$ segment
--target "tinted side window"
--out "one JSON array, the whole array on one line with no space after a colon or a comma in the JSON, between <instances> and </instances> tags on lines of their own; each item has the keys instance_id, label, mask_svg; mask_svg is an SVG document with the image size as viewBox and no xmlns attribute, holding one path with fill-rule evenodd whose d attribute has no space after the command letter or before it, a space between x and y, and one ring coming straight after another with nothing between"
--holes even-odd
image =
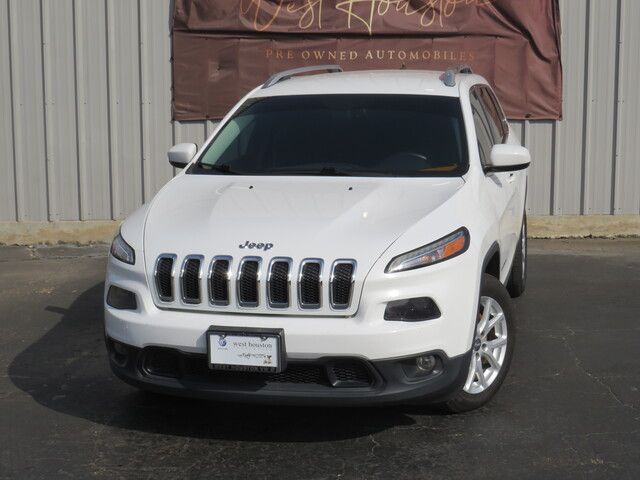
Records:
<instances>
[{"instance_id":1,"label":"tinted side window","mask_svg":"<svg viewBox=\"0 0 640 480\"><path fill-rule=\"evenodd\" d=\"M506 139L508 132L505 128L504 120L502 111L492 91L488 88L483 86L477 89L481 101L488 118L492 136L495 143L503 143Z\"/></svg>"},{"instance_id":2,"label":"tinted side window","mask_svg":"<svg viewBox=\"0 0 640 480\"><path fill-rule=\"evenodd\" d=\"M483 167L489 164L489 160L491 153L491 148L493 145L493 140L488 130L487 131L486 121L479 110L473 109L473 122L476 128L476 136L478 139L478 152L480 155L480 161Z\"/></svg>"},{"instance_id":3,"label":"tinted side window","mask_svg":"<svg viewBox=\"0 0 640 480\"><path fill-rule=\"evenodd\" d=\"M482 165L485 166L489 163L491 149L494 143L493 139L490 132L489 122L478 99L472 94L470 97L472 111L477 138L479 154Z\"/></svg>"}]
</instances>

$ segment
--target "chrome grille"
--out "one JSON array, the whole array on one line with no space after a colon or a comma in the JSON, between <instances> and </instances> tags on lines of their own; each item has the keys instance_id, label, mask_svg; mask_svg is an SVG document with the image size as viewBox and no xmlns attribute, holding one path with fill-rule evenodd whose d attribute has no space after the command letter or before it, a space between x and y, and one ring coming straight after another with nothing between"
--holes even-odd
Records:
<instances>
[{"instance_id":1,"label":"chrome grille","mask_svg":"<svg viewBox=\"0 0 640 480\"><path fill-rule=\"evenodd\" d=\"M163 254L158 257L154 273L156 286L160 300L164 302L170 302L174 300L173 289L173 266L176 256L171 254Z\"/></svg>"},{"instance_id":2,"label":"chrome grille","mask_svg":"<svg viewBox=\"0 0 640 480\"><path fill-rule=\"evenodd\" d=\"M231 257L221 256L213 258L209 271L208 279L209 287L209 295L210 301L213 305L224 306L229 305L230 296L229 289L229 285L231 273L230 267L231 265Z\"/></svg>"},{"instance_id":3,"label":"chrome grille","mask_svg":"<svg viewBox=\"0 0 640 480\"><path fill-rule=\"evenodd\" d=\"M292 264L292 259L277 257L271 260L268 273L267 284L267 296L270 308L287 308L290 304L290 275Z\"/></svg>"},{"instance_id":4,"label":"chrome grille","mask_svg":"<svg viewBox=\"0 0 640 480\"><path fill-rule=\"evenodd\" d=\"M246 257L241 260L238 271L237 286L237 295L239 305L243 307L257 307L260 302L259 294L261 258L257 257Z\"/></svg>"},{"instance_id":5,"label":"chrome grille","mask_svg":"<svg viewBox=\"0 0 640 480\"><path fill-rule=\"evenodd\" d=\"M153 276L156 301L168 305L178 303L186 307L202 308L198 306L223 307L262 308L261 313L266 313L265 308L275 309L322 310L324 305L338 311L347 309L352 305L356 267L356 261L351 259L336 259L325 271L325 261L319 258L305 258L298 262L289 257L275 257L263 266L263 258L256 256L239 257L237 264L231 256L214 256L209 259L202 255L189 255L179 258L174 254L167 253L159 256L156 261ZM330 278L325 287L324 275ZM180 294L174 293L177 288Z\"/></svg>"},{"instance_id":6,"label":"chrome grille","mask_svg":"<svg viewBox=\"0 0 640 480\"><path fill-rule=\"evenodd\" d=\"M332 308L337 309L347 309L350 303L355 273L355 260L336 260L333 265L330 282L330 299Z\"/></svg>"},{"instance_id":7,"label":"chrome grille","mask_svg":"<svg viewBox=\"0 0 640 480\"><path fill-rule=\"evenodd\" d=\"M198 255L192 255L186 257L183 263L180 276L182 300L186 303L197 304L201 302L200 284L201 272L200 274L203 257Z\"/></svg>"}]
</instances>

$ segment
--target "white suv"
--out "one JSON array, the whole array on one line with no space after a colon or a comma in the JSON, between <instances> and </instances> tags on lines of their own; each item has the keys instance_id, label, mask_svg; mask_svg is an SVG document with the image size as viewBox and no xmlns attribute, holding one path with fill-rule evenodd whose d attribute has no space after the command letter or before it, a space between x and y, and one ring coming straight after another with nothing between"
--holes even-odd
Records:
<instances>
[{"instance_id":1,"label":"white suv","mask_svg":"<svg viewBox=\"0 0 640 480\"><path fill-rule=\"evenodd\" d=\"M119 378L142 389L220 400L352 405L412 402L439 404L454 412L479 407L497 391L509 368L514 345L515 314L510 297L523 293L526 275L526 228L524 211L529 153L518 141L488 83L465 67L441 72L399 70L344 72L336 65L283 71L249 93L231 110L198 153L195 144L178 144L169 151L169 163L183 169L152 200L125 219L111 247L105 286L105 334L112 369Z\"/></svg>"}]
</instances>

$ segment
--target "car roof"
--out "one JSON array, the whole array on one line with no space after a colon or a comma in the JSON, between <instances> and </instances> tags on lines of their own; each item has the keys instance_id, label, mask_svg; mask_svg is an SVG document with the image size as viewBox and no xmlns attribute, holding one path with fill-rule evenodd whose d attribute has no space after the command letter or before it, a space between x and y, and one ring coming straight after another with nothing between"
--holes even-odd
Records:
<instances>
[{"instance_id":1,"label":"car roof","mask_svg":"<svg viewBox=\"0 0 640 480\"><path fill-rule=\"evenodd\" d=\"M441 78L443 71L411 70L368 70L305 75L297 76L281 81L267 88L257 88L250 97L261 97L295 95L331 94L416 94L455 97L460 96L459 81L452 87L446 86ZM461 76L456 74L456 78Z\"/></svg>"}]
</instances>

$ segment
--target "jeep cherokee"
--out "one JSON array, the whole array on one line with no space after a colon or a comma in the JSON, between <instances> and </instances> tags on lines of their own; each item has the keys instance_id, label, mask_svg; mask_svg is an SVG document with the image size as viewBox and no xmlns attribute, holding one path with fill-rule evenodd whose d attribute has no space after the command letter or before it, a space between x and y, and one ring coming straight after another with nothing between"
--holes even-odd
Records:
<instances>
[{"instance_id":1,"label":"jeep cherokee","mask_svg":"<svg viewBox=\"0 0 640 480\"><path fill-rule=\"evenodd\" d=\"M121 379L140 388L165 393L231 401L353 405L403 403L438 404L455 413L486 404L503 382L513 354L516 319L511 297L523 293L526 277L526 220L524 211L529 153L519 142L489 84L467 67L438 72L402 70L345 72L332 65L297 69L277 74L245 96L225 117L198 153L195 144L179 144L169 150L169 163L182 170L149 202L125 219L111 247L105 285L105 336L112 370Z\"/></svg>"}]
</instances>

